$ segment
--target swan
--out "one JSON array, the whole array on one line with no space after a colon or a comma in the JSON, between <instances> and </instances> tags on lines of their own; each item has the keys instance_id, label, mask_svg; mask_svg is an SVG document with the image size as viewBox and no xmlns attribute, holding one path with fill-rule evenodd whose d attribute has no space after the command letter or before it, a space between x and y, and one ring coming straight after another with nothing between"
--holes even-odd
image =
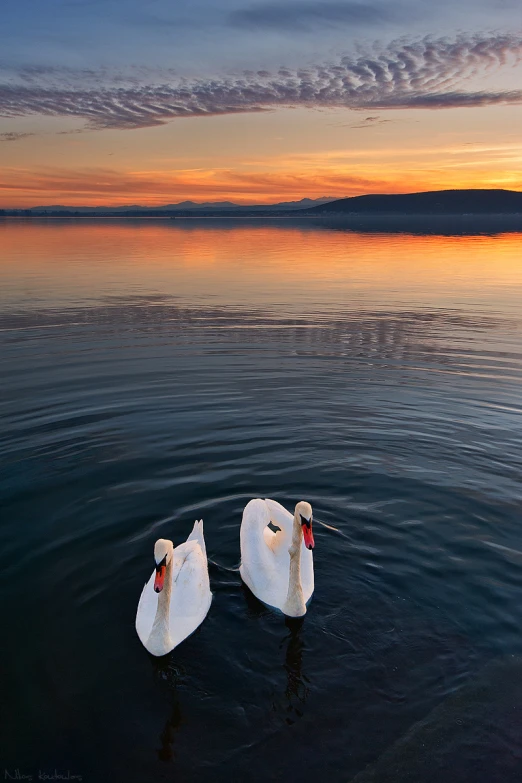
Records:
<instances>
[{"instance_id":1,"label":"swan","mask_svg":"<svg viewBox=\"0 0 522 783\"><path fill-rule=\"evenodd\" d=\"M258 498L250 501L244 509L240 533L241 557L240 574L242 579L257 598L267 605L278 609L290 617L300 617L305 614L314 589L313 555L314 541L312 529L312 506L304 501L298 502L293 515L277 502L269 499L262 500ZM279 529L275 532L268 526L270 522Z\"/></svg>"},{"instance_id":2,"label":"swan","mask_svg":"<svg viewBox=\"0 0 522 783\"><path fill-rule=\"evenodd\" d=\"M194 527L186 542L174 547L172 541L164 539L157 540L154 547L155 569L142 591L136 615L136 631L142 643L151 654L158 656L167 654L197 629L208 613L212 599L209 582L208 565L203 530L203 520L195 522Z\"/></svg>"}]
</instances>

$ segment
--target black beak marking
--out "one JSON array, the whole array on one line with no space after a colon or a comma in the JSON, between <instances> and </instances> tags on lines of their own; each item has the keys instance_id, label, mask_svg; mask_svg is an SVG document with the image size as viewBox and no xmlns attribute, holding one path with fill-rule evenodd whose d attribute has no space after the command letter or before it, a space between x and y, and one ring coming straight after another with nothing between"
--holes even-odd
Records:
<instances>
[{"instance_id":1,"label":"black beak marking","mask_svg":"<svg viewBox=\"0 0 522 783\"><path fill-rule=\"evenodd\" d=\"M167 556L166 554L160 563L156 563L156 573L159 573L161 567L166 567L166 562Z\"/></svg>"},{"instance_id":2,"label":"black beak marking","mask_svg":"<svg viewBox=\"0 0 522 783\"><path fill-rule=\"evenodd\" d=\"M311 527L312 521L312 517L308 520L301 514L300 513L301 521L301 526L306 525L306 526L309 530Z\"/></svg>"}]
</instances>

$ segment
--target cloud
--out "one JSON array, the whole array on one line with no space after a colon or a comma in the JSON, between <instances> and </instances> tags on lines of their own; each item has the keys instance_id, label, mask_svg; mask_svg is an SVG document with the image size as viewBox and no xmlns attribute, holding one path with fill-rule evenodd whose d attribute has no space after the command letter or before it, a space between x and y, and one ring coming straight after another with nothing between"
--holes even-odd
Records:
<instances>
[{"instance_id":1,"label":"cloud","mask_svg":"<svg viewBox=\"0 0 522 783\"><path fill-rule=\"evenodd\" d=\"M341 124L342 127L347 127L351 129L366 129L388 123L397 122L397 120L385 119L378 116L368 116L359 122L352 124Z\"/></svg>"},{"instance_id":2,"label":"cloud","mask_svg":"<svg viewBox=\"0 0 522 783\"><path fill-rule=\"evenodd\" d=\"M279 3L263 3L234 11L229 16L229 21L233 26L258 29L263 28L286 31L315 31L318 25L323 26L332 26L347 25L351 26L374 25L393 20L396 16L397 5L392 13L390 6L374 5L369 3L347 2L294 2L288 5L283 5Z\"/></svg>"},{"instance_id":3,"label":"cloud","mask_svg":"<svg viewBox=\"0 0 522 783\"><path fill-rule=\"evenodd\" d=\"M0 133L0 141L5 142L15 142L27 137L33 136L33 133L23 132L6 132L4 133Z\"/></svg>"},{"instance_id":4,"label":"cloud","mask_svg":"<svg viewBox=\"0 0 522 783\"><path fill-rule=\"evenodd\" d=\"M83 118L92 129L133 129L161 125L176 118L260 112L284 107L365 109L371 111L388 109L473 107L522 102L522 90L467 90L466 85L471 80L497 71L504 66L518 64L522 58L522 36L497 33L489 36L460 36L452 40L427 37L415 42L398 41L370 55L346 56L335 62L294 70L282 68L274 72L262 71L245 72L242 76L211 79L178 79L168 72L161 83L144 83L133 73L127 81L119 73L114 81L105 72L100 80L91 76L87 86L76 86L69 70L63 79L54 71L37 80L33 73L31 83L9 80L0 87L0 115L10 118L37 114L50 116Z\"/></svg>"}]
</instances>

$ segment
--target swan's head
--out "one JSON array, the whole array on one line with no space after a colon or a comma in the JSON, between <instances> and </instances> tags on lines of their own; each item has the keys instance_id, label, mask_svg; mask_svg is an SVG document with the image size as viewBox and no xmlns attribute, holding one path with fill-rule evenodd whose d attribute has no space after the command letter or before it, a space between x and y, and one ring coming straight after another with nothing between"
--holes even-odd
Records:
<instances>
[{"instance_id":1,"label":"swan's head","mask_svg":"<svg viewBox=\"0 0 522 783\"><path fill-rule=\"evenodd\" d=\"M173 545L171 541L163 539L159 539L155 544L154 551L154 557L156 569L156 573L154 585L155 592L158 593L163 589L165 576L166 572L166 568L172 557L173 551Z\"/></svg>"},{"instance_id":2,"label":"swan's head","mask_svg":"<svg viewBox=\"0 0 522 783\"><path fill-rule=\"evenodd\" d=\"M312 550L315 545L312 529L313 515L311 505L307 502L301 501L296 505L295 514L296 519L300 521L302 529L304 542L307 549Z\"/></svg>"}]
</instances>

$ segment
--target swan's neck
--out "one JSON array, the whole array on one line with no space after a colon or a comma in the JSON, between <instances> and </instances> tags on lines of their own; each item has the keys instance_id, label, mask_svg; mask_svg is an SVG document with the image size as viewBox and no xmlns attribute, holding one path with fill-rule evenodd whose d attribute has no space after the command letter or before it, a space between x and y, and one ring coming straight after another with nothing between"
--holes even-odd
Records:
<instances>
[{"instance_id":1,"label":"swan's neck","mask_svg":"<svg viewBox=\"0 0 522 783\"><path fill-rule=\"evenodd\" d=\"M172 586L172 569L173 557L171 557L166 567L163 591L159 592L157 610L147 645L150 651L157 655L165 654L170 648L169 614Z\"/></svg>"},{"instance_id":2,"label":"swan's neck","mask_svg":"<svg viewBox=\"0 0 522 783\"><path fill-rule=\"evenodd\" d=\"M303 616L306 612L306 606L301 581L301 562L302 540L302 533L300 521L294 516L292 538L292 542L289 549L290 561L288 591L286 600L283 609L284 614L291 617L298 617Z\"/></svg>"}]
</instances>

